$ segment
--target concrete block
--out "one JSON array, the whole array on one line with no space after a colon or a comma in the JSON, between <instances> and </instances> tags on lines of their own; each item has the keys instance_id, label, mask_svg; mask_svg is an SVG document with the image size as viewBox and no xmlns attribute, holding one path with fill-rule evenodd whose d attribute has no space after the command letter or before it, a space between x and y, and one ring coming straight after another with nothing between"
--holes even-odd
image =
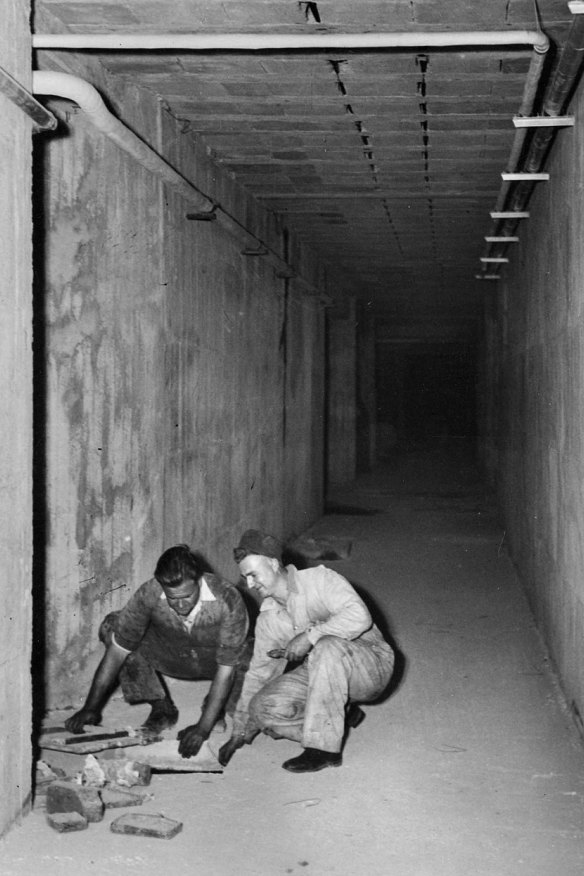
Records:
<instances>
[{"instance_id":1,"label":"concrete block","mask_svg":"<svg viewBox=\"0 0 584 876\"><path fill-rule=\"evenodd\" d=\"M47 790L46 809L48 814L77 812L86 818L88 822L92 823L102 821L104 812L104 804L97 790L93 788L87 788L68 780L60 780L52 783Z\"/></svg>"},{"instance_id":2,"label":"concrete block","mask_svg":"<svg viewBox=\"0 0 584 876\"><path fill-rule=\"evenodd\" d=\"M169 739L143 747L139 755L151 769L178 772L206 772L221 773L223 769L207 741L203 742L200 750L197 755L184 759L178 752L178 741Z\"/></svg>"},{"instance_id":3,"label":"concrete block","mask_svg":"<svg viewBox=\"0 0 584 876\"><path fill-rule=\"evenodd\" d=\"M139 813L129 813L121 816L113 821L110 825L112 832L116 833L169 839L175 836L182 830L183 824L159 814Z\"/></svg>"},{"instance_id":4,"label":"concrete block","mask_svg":"<svg viewBox=\"0 0 584 876\"><path fill-rule=\"evenodd\" d=\"M88 820L82 815L75 811L68 812L58 812L47 814L47 822L52 828L61 833L77 831L87 829L88 825Z\"/></svg>"}]
</instances>

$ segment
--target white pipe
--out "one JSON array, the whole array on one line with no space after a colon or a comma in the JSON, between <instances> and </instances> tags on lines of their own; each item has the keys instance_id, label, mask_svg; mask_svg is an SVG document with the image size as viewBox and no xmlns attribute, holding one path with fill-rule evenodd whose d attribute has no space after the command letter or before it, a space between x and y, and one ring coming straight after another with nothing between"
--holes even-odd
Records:
<instances>
[{"instance_id":1,"label":"white pipe","mask_svg":"<svg viewBox=\"0 0 584 876\"><path fill-rule=\"evenodd\" d=\"M36 94L60 96L77 103L92 123L121 148L149 170L156 173L172 186L200 211L212 211L214 203L183 177L156 152L108 111L99 93L91 84L80 78L69 74L49 71L45 72L33 71L32 91Z\"/></svg>"},{"instance_id":2,"label":"white pipe","mask_svg":"<svg viewBox=\"0 0 584 876\"><path fill-rule=\"evenodd\" d=\"M526 30L506 31L433 32L375 33L282 34L224 33L130 34L33 34L32 45L35 49L171 50L257 50L333 48L342 49L450 47L457 46L476 46L531 45L538 51L546 52L549 47L549 41L546 35L539 31Z\"/></svg>"}]
</instances>

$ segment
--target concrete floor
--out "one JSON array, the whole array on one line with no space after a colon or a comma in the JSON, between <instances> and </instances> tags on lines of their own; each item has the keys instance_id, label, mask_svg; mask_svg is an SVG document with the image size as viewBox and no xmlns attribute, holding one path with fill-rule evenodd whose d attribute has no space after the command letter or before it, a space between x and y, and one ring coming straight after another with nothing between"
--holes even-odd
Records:
<instances>
[{"instance_id":1,"label":"concrete floor","mask_svg":"<svg viewBox=\"0 0 584 876\"><path fill-rule=\"evenodd\" d=\"M371 597L404 656L400 685L387 702L365 707L367 719L348 739L342 768L301 776L282 771L280 764L299 750L294 743L262 737L238 753L223 774L156 774L149 789L154 797L142 808L183 821L184 831L170 841L113 835L108 826L119 810L80 833L60 835L50 830L39 807L0 843L0 872L5 876L62 876L201 873L207 876L277 876L283 874L398 876L543 876L580 876L584 868L584 747L562 703L523 594L505 551L504 535L475 470L469 448L461 444L397 454L379 470L331 497L331 511L310 532L353 539L351 558L329 563ZM171 689L181 709L179 727L195 719L206 684L173 683ZM127 707L118 697L107 707L107 720L141 722L148 709Z\"/></svg>"}]
</instances>

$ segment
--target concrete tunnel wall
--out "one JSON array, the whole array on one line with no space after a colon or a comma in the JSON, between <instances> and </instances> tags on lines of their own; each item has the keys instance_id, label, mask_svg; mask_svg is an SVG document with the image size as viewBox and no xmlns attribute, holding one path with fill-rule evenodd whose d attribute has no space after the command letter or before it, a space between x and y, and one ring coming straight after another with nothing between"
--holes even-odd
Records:
<instances>
[{"instance_id":1,"label":"concrete tunnel wall","mask_svg":"<svg viewBox=\"0 0 584 876\"><path fill-rule=\"evenodd\" d=\"M529 205L531 216L520 225L520 241L510 253L511 262L498 287L487 295L483 363L482 458L496 487L504 515L507 545L526 589L538 624L550 650L565 695L581 731L584 712L584 358L584 215L581 196L584 185L584 88L581 84L568 111L576 117L576 126L559 132L546 167L552 175L549 182L539 183Z\"/></svg>"},{"instance_id":2,"label":"concrete tunnel wall","mask_svg":"<svg viewBox=\"0 0 584 876\"><path fill-rule=\"evenodd\" d=\"M31 609L32 525L32 227L30 195L32 121L4 96L0 94L1 131L0 136L0 200L3 205L0 236L0 262L2 269L0 288L0 410L2 426L2 452L0 459L1 506L0 553L4 584L0 591L0 689L2 696L0 715L0 837L29 805L31 785L31 678L30 667L32 632ZM30 41L28 37L29 4L20 0L7 0L3 7L0 43L3 69L26 87L30 85Z\"/></svg>"},{"instance_id":3,"label":"concrete tunnel wall","mask_svg":"<svg viewBox=\"0 0 584 876\"><path fill-rule=\"evenodd\" d=\"M47 138L44 148L46 383L44 441L46 448L46 582L45 705L50 708L80 704L101 652L96 633L102 616L123 604L131 592L151 574L159 553L168 546L184 541L199 549L225 577L238 579L231 552L244 527L261 525L283 537L298 533L320 515L323 501L324 359L324 311L320 301L297 282L280 280L267 260L242 256L243 243L214 223L185 220L189 205L100 134L70 104L51 103L64 122L67 135ZM218 169L149 92L110 81L102 70L70 68L105 91L118 114L185 175L278 252L284 252L284 233L272 215L261 210ZM294 240L286 241L303 276L325 291L322 266ZM41 56L43 66L58 66L54 57Z\"/></svg>"}]
</instances>

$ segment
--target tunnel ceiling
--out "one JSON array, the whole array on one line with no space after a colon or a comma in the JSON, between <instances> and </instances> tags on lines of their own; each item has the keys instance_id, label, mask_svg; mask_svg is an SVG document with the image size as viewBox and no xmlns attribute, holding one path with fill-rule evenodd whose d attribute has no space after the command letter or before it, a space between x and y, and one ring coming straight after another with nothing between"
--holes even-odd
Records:
<instances>
[{"instance_id":1,"label":"tunnel ceiling","mask_svg":"<svg viewBox=\"0 0 584 876\"><path fill-rule=\"evenodd\" d=\"M203 141L211 157L268 209L282 215L290 229L345 276L353 292L378 319L381 335L470 341L481 315L485 284L474 280L486 248L484 237L498 230L488 212L494 208L515 135L512 118L519 111L532 47L439 49L421 46L407 50L359 50L95 52L109 72L154 92L182 123L184 132ZM44 0L35 4L37 32L109 33L213 33L308 34L516 30L537 28L533 0L320 0L304 3L293 0L127 0L120 2L75 0ZM565 0L538 0L540 26L558 49L565 40L572 16Z\"/></svg>"}]
</instances>

